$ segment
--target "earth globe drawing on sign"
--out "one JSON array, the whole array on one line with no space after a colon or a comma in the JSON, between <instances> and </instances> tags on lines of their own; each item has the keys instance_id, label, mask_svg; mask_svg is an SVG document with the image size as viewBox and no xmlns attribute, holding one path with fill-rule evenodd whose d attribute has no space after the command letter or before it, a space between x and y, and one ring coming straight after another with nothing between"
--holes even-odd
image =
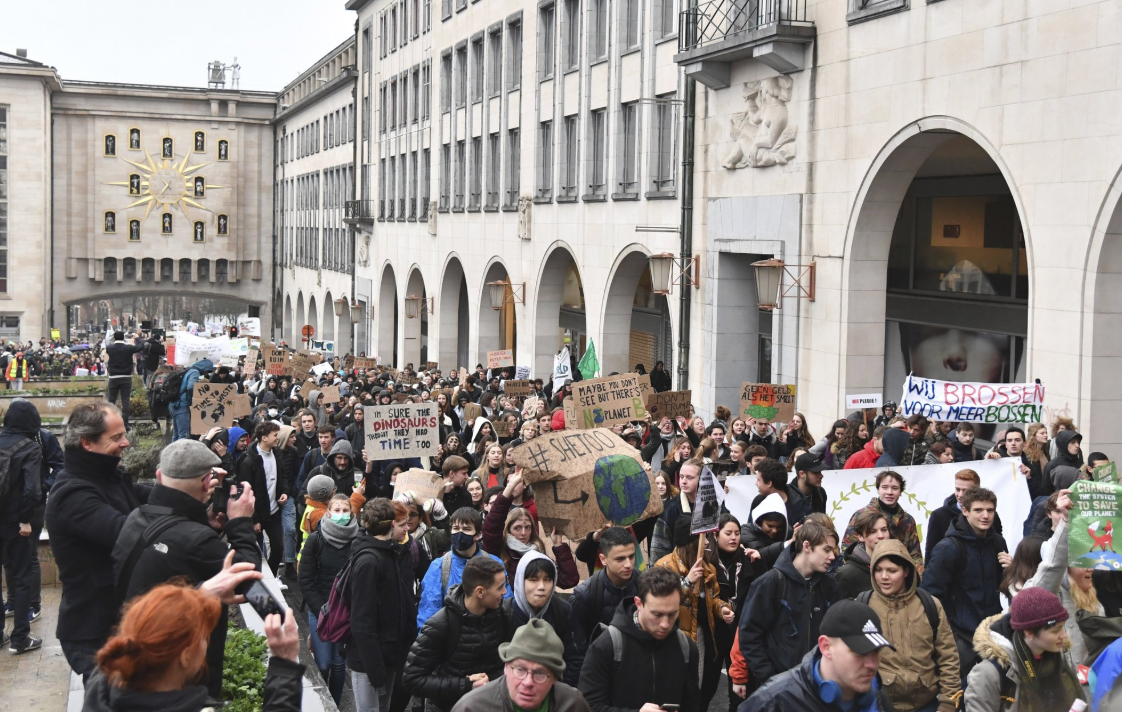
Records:
<instances>
[{"instance_id":1,"label":"earth globe drawing on sign","mask_svg":"<svg viewBox=\"0 0 1122 712\"><path fill-rule=\"evenodd\" d=\"M1074 567L1091 569L1101 571L1112 571L1117 572L1122 571L1122 555L1113 551L1093 551L1083 555L1072 564Z\"/></svg>"},{"instance_id":2,"label":"earth globe drawing on sign","mask_svg":"<svg viewBox=\"0 0 1122 712\"><path fill-rule=\"evenodd\" d=\"M628 526L639 520L649 503L651 495L651 485L647 474L639 462L633 458L622 454L603 456L597 460L594 469L593 481L597 503L604 516L616 526Z\"/></svg>"}]
</instances>

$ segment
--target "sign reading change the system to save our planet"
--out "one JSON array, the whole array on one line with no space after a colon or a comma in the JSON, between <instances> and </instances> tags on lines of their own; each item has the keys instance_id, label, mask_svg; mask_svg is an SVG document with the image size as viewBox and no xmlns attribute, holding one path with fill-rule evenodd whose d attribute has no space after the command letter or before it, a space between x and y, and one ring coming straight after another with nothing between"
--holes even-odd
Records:
<instances>
[{"instance_id":1,"label":"sign reading change the system to save our planet","mask_svg":"<svg viewBox=\"0 0 1122 712\"><path fill-rule=\"evenodd\" d=\"M646 418L645 395L638 374L632 373L576 382L572 383L573 393L573 423L566 419L566 428L587 429L607 427L635 420L642 420Z\"/></svg>"},{"instance_id":2,"label":"sign reading change the system to save our planet","mask_svg":"<svg viewBox=\"0 0 1122 712\"><path fill-rule=\"evenodd\" d=\"M1122 528L1122 486L1105 482L1095 482L1084 480L1078 480L1072 484L1070 497L1074 505L1069 515L1069 566L1107 571L1122 571L1122 555L1119 551L1122 546L1114 542L1113 532Z\"/></svg>"},{"instance_id":3,"label":"sign reading change the system to save our planet","mask_svg":"<svg viewBox=\"0 0 1122 712\"><path fill-rule=\"evenodd\" d=\"M554 526L571 539L578 539L610 522L617 526L626 526L662 513L662 503L651 475L644 466L637 451L608 429L597 428L589 430L550 432L514 448L512 454L515 464L522 468L526 481L535 485L535 499L539 517L548 532Z\"/></svg>"},{"instance_id":4,"label":"sign reading change the system to save our planet","mask_svg":"<svg viewBox=\"0 0 1122 712\"><path fill-rule=\"evenodd\" d=\"M789 422L795 414L796 385L768 384L744 382L742 386L740 404L740 413L742 417L768 422Z\"/></svg>"}]
</instances>

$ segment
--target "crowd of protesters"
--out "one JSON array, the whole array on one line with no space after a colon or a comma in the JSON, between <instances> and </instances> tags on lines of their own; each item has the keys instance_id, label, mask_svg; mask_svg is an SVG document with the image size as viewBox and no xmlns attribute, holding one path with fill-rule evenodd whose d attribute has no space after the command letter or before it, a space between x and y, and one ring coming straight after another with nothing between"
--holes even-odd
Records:
<instances>
[{"instance_id":1,"label":"crowd of protesters","mask_svg":"<svg viewBox=\"0 0 1122 712\"><path fill-rule=\"evenodd\" d=\"M1072 421L1007 428L986 448L969 425L898 417L891 402L874 419L852 413L816 440L801 413L782 425L738 417L721 405L708 424L699 416L639 420L612 428L651 468L664 513L625 527L608 524L572 542L540 521L535 493L511 455L514 447L566 426L564 404L572 385L533 378L530 396L512 397L503 388L515 370L355 369L336 356L326 374L270 377L258 363L222 369L204 358L183 369L165 416L175 421L175 440L163 450L154 483L134 483L119 465L128 443L128 413L107 402L78 406L69 420L61 449L27 401L14 401L5 416L0 449L11 447L12 495L0 500L0 521L13 629L5 641L17 655L42 644L29 630L40 614L30 583L38 531L46 524L63 587L57 634L67 661L86 683L86 710L204 709L220 698L227 606L262 569L278 573L309 622L311 659L337 703L349 687L359 712L709 710L720 685L727 685L730 712L814 710L930 712L1020 710L1064 712L1083 700L1096 711L1122 709L1122 574L1067 567L1068 488L1108 457L1085 449ZM441 446L433 458L384 461L365 457L364 408L404 402L436 403ZM1034 512L1016 552L1008 552L997 510L997 494L983 487L971 461L1018 457ZM747 522L723 511L717 531L700 538L690 527L703 468L719 461L730 477L753 477L758 491ZM263 709L299 709L301 666L292 609L265 621L271 653ZM180 420L197 382L233 383L252 400L253 412L230 426L193 434ZM918 522L899 504L908 485L899 466L959 463L954 486L927 522ZM830 484L824 470L877 468L873 499L846 522L827 517ZM106 351L110 378L154 351L117 333ZM398 475L419 467L441 476L442 494L431 499L396 487ZM347 605L348 635L320 632L337 594ZM668 391L671 382L660 361L650 374L652 387ZM162 373L175 373L157 357L147 372L154 391ZM214 491L235 484L216 508Z\"/></svg>"}]
</instances>

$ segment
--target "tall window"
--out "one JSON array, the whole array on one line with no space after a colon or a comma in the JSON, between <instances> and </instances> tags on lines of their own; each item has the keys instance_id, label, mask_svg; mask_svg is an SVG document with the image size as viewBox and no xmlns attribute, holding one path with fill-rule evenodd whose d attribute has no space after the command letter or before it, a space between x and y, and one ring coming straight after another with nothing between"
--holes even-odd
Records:
<instances>
[{"instance_id":1,"label":"tall window","mask_svg":"<svg viewBox=\"0 0 1122 712\"><path fill-rule=\"evenodd\" d=\"M552 3L539 9L539 35L538 40L539 80L543 81L552 78L554 73L556 32L555 31L555 7Z\"/></svg>"},{"instance_id":2,"label":"tall window","mask_svg":"<svg viewBox=\"0 0 1122 712\"><path fill-rule=\"evenodd\" d=\"M387 205L386 220L392 220L395 215L395 200L396 196L395 191L395 180L397 169L397 164L396 157L390 157L387 172Z\"/></svg>"},{"instance_id":3,"label":"tall window","mask_svg":"<svg viewBox=\"0 0 1122 712\"><path fill-rule=\"evenodd\" d=\"M625 104L621 107L620 138L622 145L619 150L621 162L619 168L619 193L629 195L638 194L638 102Z\"/></svg>"},{"instance_id":4,"label":"tall window","mask_svg":"<svg viewBox=\"0 0 1122 712\"><path fill-rule=\"evenodd\" d=\"M398 110L398 89L396 80L391 80L389 89L390 99L388 125L389 130L394 130L397 124Z\"/></svg>"},{"instance_id":5,"label":"tall window","mask_svg":"<svg viewBox=\"0 0 1122 712\"><path fill-rule=\"evenodd\" d=\"M441 150L441 164L439 210L448 210L450 206L451 178L451 149L450 144L443 144Z\"/></svg>"},{"instance_id":6,"label":"tall window","mask_svg":"<svg viewBox=\"0 0 1122 712\"><path fill-rule=\"evenodd\" d=\"M422 153L421 170L419 177L420 209L419 214L420 219L427 219L429 211L430 194L431 158L431 153L430 149L424 149Z\"/></svg>"},{"instance_id":7,"label":"tall window","mask_svg":"<svg viewBox=\"0 0 1122 712\"><path fill-rule=\"evenodd\" d=\"M574 197L578 194L579 176L578 164L579 157L578 117L575 115L564 118L562 158L560 182L558 196Z\"/></svg>"},{"instance_id":8,"label":"tall window","mask_svg":"<svg viewBox=\"0 0 1122 712\"><path fill-rule=\"evenodd\" d=\"M563 71L575 70L579 67L580 47L580 0L563 0L562 10L563 14L562 39L563 43L562 54L562 63Z\"/></svg>"},{"instance_id":9,"label":"tall window","mask_svg":"<svg viewBox=\"0 0 1122 712\"><path fill-rule=\"evenodd\" d=\"M656 39L661 39L676 34L677 30L676 0L656 0L656 6L654 11L653 24L654 34Z\"/></svg>"},{"instance_id":10,"label":"tall window","mask_svg":"<svg viewBox=\"0 0 1122 712\"><path fill-rule=\"evenodd\" d=\"M482 36L472 42L471 47L472 62L471 73L471 100L474 102L482 101L483 95L484 59L484 46Z\"/></svg>"},{"instance_id":11,"label":"tall window","mask_svg":"<svg viewBox=\"0 0 1122 712\"><path fill-rule=\"evenodd\" d=\"M482 190L482 168L483 160L482 151L483 145L481 137L472 138L470 185L468 209L476 210L480 209Z\"/></svg>"},{"instance_id":12,"label":"tall window","mask_svg":"<svg viewBox=\"0 0 1122 712\"><path fill-rule=\"evenodd\" d=\"M496 96L500 93L502 86L501 82L502 72L502 33L501 29L496 29L489 34L488 39L489 46L488 85L488 96Z\"/></svg>"},{"instance_id":13,"label":"tall window","mask_svg":"<svg viewBox=\"0 0 1122 712\"><path fill-rule=\"evenodd\" d=\"M412 74L412 82L410 118L411 122L417 122L420 117L421 78L421 72L419 67L413 69Z\"/></svg>"},{"instance_id":14,"label":"tall window","mask_svg":"<svg viewBox=\"0 0 1122 712\"><path fill-rule=\"evenodd\" d=\"M553 126L552 121L542 121L539 127L538 150L537 197L547 199L552 198L553 164L552 165L553 134L552 130Z\"/></svg>"},{"instance_id":15,"label":"tall window","mask_svg":"<svg viewBox=\"0 0 1122 712\"><path fill-rule=\"evenodd\" d=\"M407 216L406 210L408 189L407 158L406 154L402 154L398 160L398 168L399 174L397 194L398 200L398 208L396 213L398 220L404 220Z\"/></svg>"},{"instance_id":16,"label":"tall window","mask_svg":"<svg viewBox=\"0 0 1122 712\"><path fill-rule=\"evenodd\" d=\"M517 204L520 192L520 138L518 129L511 129L508 134L506 197L506 206L513 207Z\"/></svg>"},{"instance_id":17,"label":"tall window","mask_svg":"<svg viewBox=\"0 0 1122 712\"><path fill-rule=\"evenodd\" d=\"M652 151L650 163L651 183L650 190L654 192L673 192L675 188L675 152L674 148L675 128L675 117L674 106L669 100L674 95L668 95L653 104L651 138Z\"/></svg>"},{"instance_id":18,"label":"tall window","mask_svg":"<svg viewBox=\"0 0 1122 712\"><path fill-rule=\"evenodd\" d=\"M441 0L442 19L446 19L452 16L452 0Z\"/></svg>"},{"instance_id":19,"label":"tall window","mask_svg":"<svg viewBox=\"0 0 1122 712\"><path fill-rule=\"evenodd\" d=\"M454 88L455 104L456 108L461 108L466 105L467 89L467 50L466 46L461 46L456 49L455 54L455 75Z\"/></svg>"},{"instance_id":20,"label":"tall window","mask_svg":"<svg viewBox=\"0 0 1122 712\"><path fill-rule=\"evenodd\" d=\"M519 89L520 85L522 65L522 26L520 21L515 21L508 24L508 49L509 65L507 73L507 90Z\"/></svg>"},{"instance_id":21,"label":"tall window","mask_svg":"<svg viewBox=\"0 0 1122 712\"><path fill-rule=\"evenodd\" d=\"M8 143L8 107L0 105L0 293L8 293L8 176L7 165Z\"/></svg>"},{"instance_id":22,"label":"tall window","mask_svg":"<svg viewBox=\"0 0 1122 712\"><path fill-rule=\"evenodd\" d=\"M386 159L380 159L379 164L379 219L384 219L386 216ZM303 189L303 184L300 189Z\"/></svg>"},{"instance_id":23,"label":"tall window","mask_svg":"<svg viewBox=\"0 0 1122 712\"><path fill-rule=\"evenodd\" d=\"M449 112L451 108L452 88L452 54L449 50L441 56L441 112Z\"/></svg>"},{"instance_id":24,"label":"tall window","mask_svg":"<svg viewBox=\"0 0 1122 712\"><path fill-rule=\"evenodd\" d=\"M591 112L590 140L591 148L591 173L589 177L589 192L594 195L603 195L606 191L606 167L607 159L606 109Z\"/></svg>"},{"instance_id":25,"label":"tall window","mask_svg":"<svg viewBox=\"0 0 1122 712\"><path fill-rule=\"evenodd\" d=\"M454 176L453 211L463 211L465 203L465 174L466 170L465 141L460 139L456 144Z\"/></svg>"},{"instance_id":26,"label":"tall window","mask_svg":"<svg viewBox=\"0 0 1122 712\"><path fill-rule=\"evenodd\" d=\"M590 61L595 61L605 58L607 54L607 39L609 35L609 15L608 8L610 0L591 0L592 4L589 32L589 47Z\"/></svg>"},{"instance_id":27,"label":"tall window","mask_svg":"<svg viewBox=\"0 0 1122 712\"><path fill-rule=\"evenodd\" d=\"M423 32L428 33L431 28L431 15L432 9L431 4L431 0L423 0Z\"/></svg>"},{"instance_id":28,"label":"tall window","mask_svg":"<svg viewBox=\"0 0 1122 712\"><path fill-rule=\"evenodd\" d=\"M430 118L431 104L431 61L425 61L422 66L422 95L421 100L422 110L421 119L426 120Z\"/></svg>"},{"instance_id":29,"label":"tall window","mask_svg":"<svg viewBox=\"0 0 1122 712\"><path fill-rule=\"evenodd\" d=\"M486 200L485 207L494 209L498 207L500 188L500 167L501 163L500 136L497 132L489 135L488 142L488 167L486 179Z\"/></svg>"},{"instance_id":30,"label":"tall window","mask_svg":"<svg viewBox=\"0 0 1122 712\"><path fill-rule=\"evenodd\" d=\"M640 0L621 0L621 17L620 42L624 51L638 48L640 32Z\"/></svg>"}]
</instances>

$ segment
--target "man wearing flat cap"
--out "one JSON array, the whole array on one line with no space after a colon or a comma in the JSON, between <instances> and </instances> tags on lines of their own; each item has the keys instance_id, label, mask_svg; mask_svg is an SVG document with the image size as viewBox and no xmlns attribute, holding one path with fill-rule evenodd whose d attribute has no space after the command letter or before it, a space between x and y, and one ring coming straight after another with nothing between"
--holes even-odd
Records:
<instances>
[{"instance_id":1,"label":"man wearing flat cap","mask_svg":"<svg viewBox=\"0 0 1122 712\"><path fill-rule=\"evenodd\" d=\"M806 654L798 666L773 677L742 704L738 712L886 712L895 709L881 688L877 676L882 648L896 649L885 637L879 616L870 606L851 599L842 599L829 607L821 622L816 647Z\"/></svg>"},{"instance_id":2,"label":"man wearing flat cap","mask_svg":"<svg viewBox=\"0 0 1122 712\"><path fill-rule=\"evenodd\" d=\"M451 712L490 712L494 710L546 712L591 712L589 705L578 690L560 681L565 671L564 645L551 626L541 618L533 618L516 630L511 641L499 645L499 655L504 664L504 675L468 693L457 702Z\"/></svg>"},{"instance_id":3,"label":"man wearing flat cap","mask_svg":"<svg viewBox=\"0 0 1122 712\"><path fill-rule=\"evenodd\" d=\"M260 571L261 557L253 528L254 498L252 487L244 482L238 485L239 495L235 497L232 487L225 513L214 512L209 505L214 492L225 474L218 456L199 441L181 438L162 450L156 476L157 481L147 503L129 514L113 551L113 572L119 599L122 603L176 577L185 577L190 584L197 585L221 572L231 551L234 563L247 561ZM223 661L228 615L224 605L222 613L210 637L207 653L207 671L203 682L213 698L220 699Z\"/></svg>"}]
</instances>

